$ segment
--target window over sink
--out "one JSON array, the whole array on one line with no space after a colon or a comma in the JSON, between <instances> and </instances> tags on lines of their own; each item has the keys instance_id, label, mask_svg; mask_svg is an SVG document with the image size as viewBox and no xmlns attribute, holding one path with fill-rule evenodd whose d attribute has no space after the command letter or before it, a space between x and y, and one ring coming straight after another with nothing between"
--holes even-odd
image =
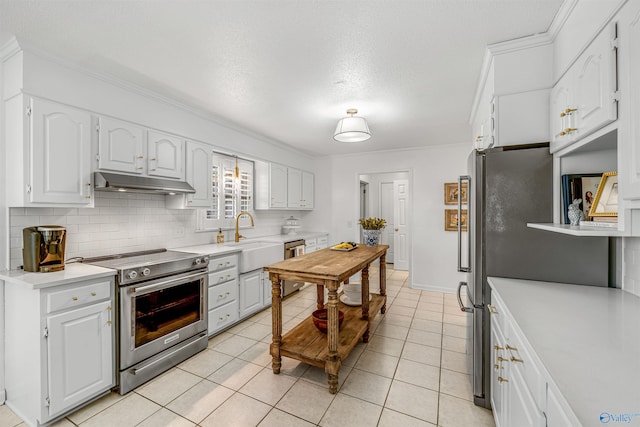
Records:
<instances>
[{"instance_id":1,"label":"window over sink","mask_svg":"<svg viewBox=\"0 0 640 427\"><path fill-rule=\"evenodd\" d=\"M235 216L242 211L253 212L254 162L249 160L214 152L212 157L211 174L211 181L212 195L210 208L198 210L198 229L202 231L233 227L235 223Z\"/></svg>"}]
</instances>

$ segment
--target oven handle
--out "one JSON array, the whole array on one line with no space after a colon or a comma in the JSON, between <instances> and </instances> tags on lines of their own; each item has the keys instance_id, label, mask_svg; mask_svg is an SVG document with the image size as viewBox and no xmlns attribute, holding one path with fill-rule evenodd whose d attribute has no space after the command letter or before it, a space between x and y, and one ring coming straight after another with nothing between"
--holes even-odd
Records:
<instances>
[{"instance_id":1,"label":"oven handle","mask_svg":"<svg viewBox=\"0 0 640 427\"><path fill-rule=\"evenodd\" d=\"M160 282L144 286L132 288L130 292L135 294L140 293L147 291L150 291L167 287L176 283L186 281L194 278L201 277L206 277L206 273L200 272L193 274Z\"/></svg>"},{"instance_id":2,"label":"oven handle","mask_svg":"<svg viewBox=\"0 0 640 427\"><path fill-rule=\"evenodd\" d=\"M190 346L194 344L197 341L192 341L176 348L172 351L166 354L162 357L151 362L139 368L133 369L133 374L136 375L142 372L148 368L158 363L163 361L177 353ZM206 335L206 331L198 335L199 337L203 337Z\"/></svg>"}]
</instances>

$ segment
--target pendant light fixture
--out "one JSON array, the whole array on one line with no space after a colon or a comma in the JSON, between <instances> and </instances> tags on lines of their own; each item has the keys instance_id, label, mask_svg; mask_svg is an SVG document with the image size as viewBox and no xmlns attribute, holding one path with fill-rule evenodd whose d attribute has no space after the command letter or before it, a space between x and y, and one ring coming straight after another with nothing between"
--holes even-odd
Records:
<instances>
[{"instance_id":1,"label":"pendant light fixture","mask_svg":"<svg viewBox=\"0 0 640 427\"><path fill-rule=\"evenodd\" d=\"M369 139L371 136L366 120L362 117L353 116L359 111L356 109L349 109L346 111L349 117L345 117L339 120L334 134L334 140L341 142L361 142Z\"/></svg>"}]
</instances>

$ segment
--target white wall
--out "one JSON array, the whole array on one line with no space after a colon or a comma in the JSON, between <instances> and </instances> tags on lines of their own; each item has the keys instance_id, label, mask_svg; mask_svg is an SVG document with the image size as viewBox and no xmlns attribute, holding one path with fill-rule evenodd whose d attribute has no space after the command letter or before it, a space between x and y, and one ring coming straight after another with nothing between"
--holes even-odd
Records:
<instances>
[{"instance_id":1,"label":"white wall","mask_svg":"<svg viewBox=\"0 0 640 427\"><path fill-rule=\"evenodd\" d=\"M411 240L410 282L412 287L450 292L454 292L463 275L457 272L456 257L457 245L456 232L444 232L444 198L443 194L444 182L455 182L459 175L466 174L466 160L469 153L468 143L446 146L438 146L421 149L378 152L322 159L323 164L319 169L320 178L331 182L330 204L334 209L317 210L313 213L331 216L331 236L336 241L358 239L359 195L359 175L403 171L409 171L411 193L410 216L412 235Z\"/></svg>"}]
</instances>

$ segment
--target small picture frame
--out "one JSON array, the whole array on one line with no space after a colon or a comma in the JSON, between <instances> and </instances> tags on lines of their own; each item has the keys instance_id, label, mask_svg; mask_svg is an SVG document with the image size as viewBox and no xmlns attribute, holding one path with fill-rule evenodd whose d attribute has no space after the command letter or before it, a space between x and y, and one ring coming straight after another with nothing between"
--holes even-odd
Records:
<instances>
[{"instance_id":1,"label":"small picture frame","mask_svg":"<svg viewBox=\"0 0 640 427\"><path fill-rule=\"evenodd\" d=\"M458 205L458 185L457 181L452 183L444 183L444 205ZM462 204L465 205L467 204L468 183L464 182L461 187L462 197Z\"/></svg>"},{"instance_id":2,"label":"small picture frame","mask_svg":"<svg viewBox=\"0 0 640 427\"><path fill-rule=\"evenodd\" d=\"M457 231L458 223L458 209L445 209L445 222L444 231ZM461 215L462 219L461 224L461 231L468 231L468 219L467 210L461 210Z\"/></svg>"},{"instance_id":3,"label":"small picture frame","mask_svg":"<svg viewBox=\"0 0 640 427\"><path fill-rule=\"evenodd\" d=\"M618 217L618 179L617 172L607 172L603 174L596 193L593 203L589 212L589 216L594 217Z\"/></svg>"}]
</instances>

